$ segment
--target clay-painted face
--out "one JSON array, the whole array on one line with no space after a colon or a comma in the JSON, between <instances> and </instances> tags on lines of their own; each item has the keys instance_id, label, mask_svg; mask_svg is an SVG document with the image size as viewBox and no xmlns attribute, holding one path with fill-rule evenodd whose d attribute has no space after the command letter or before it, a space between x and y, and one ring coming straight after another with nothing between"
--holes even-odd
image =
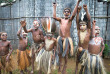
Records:
<instances>
[{"instance_id":1,"label":"clay-painted face","mask_svg":"<svg viewBox=\"0 0 110 74\"><path fill-rule=\"evenodd\" d=\"M51 34L48 34L47 37L49 40L53 37L52 36Z\"/></svg>"},{"instance_id":2,"label":"clay-painted face","mask_svg":"<svg viewBox=\"0 0 110 74\"><path fill-rule=\"evenodd\" d=\"M81 22L79 23L80 25L80 29L81 31L85 31L87 28L86 22Z\"/></svg>"},{"instance_id":3,"label":"clay-painted face","mask_svg":"<svg viewBox=\"0 0 110 74\"><path fill-rule=\"evenodd\" d=\"M70 10L66 9L65 11L64 9L64 15L66 19L68 18L71 13L70 14Z\"/></svg>"},{"instance_id":4,"label":"clay-painted face","mask_svg":"<svg viewBox=\"0 0 110 74\"><path fill-rule=\"evenodd\" d=\"M7 33L2 33L1 36L1 40L6 41L7 39Z\"/></svg>"},{"instance_id":5,"label":"clay-painted face","mask_svg":"<svg viewBox=\"0 0 110 74\"><path fill-rule=\"evenodd\" d=\"M33 24L34 29L36 29L40 26L39 25L38 21L34 21Z\"/></svg>"},{"instance_id":6,"label":"clay-painted face","mask_svg":"<svg viewBox=\"0 0 110 74\"><path fill-rule=\"evenodd\" d=\"M23 33L23 38L26 38L27 37L27 33Z\"/></svg>"},{"instance_id":7,"label":"clay-painted face","mask_svg":"<svg viewBox=\"0 0 110 74\"><path fill-rule=\"evenodd\" d=\"M95 26L95 35L99 35L100 33L100 28L97 26Z\"/></svg>"}]
</instances>

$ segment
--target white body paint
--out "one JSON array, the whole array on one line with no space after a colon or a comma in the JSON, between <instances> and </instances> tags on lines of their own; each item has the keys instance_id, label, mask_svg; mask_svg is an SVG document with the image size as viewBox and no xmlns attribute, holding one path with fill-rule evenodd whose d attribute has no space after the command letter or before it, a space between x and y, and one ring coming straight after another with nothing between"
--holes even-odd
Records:
<instances>
[{"instance_id":1,"label":"white body paint","mask_svg":"<svg viewBox=\"0 0 110 74\"><path fill-rule=\"evenodd\" d=\"M83 32L80 31L80 39L81 43L83 43L87 33L87 30Z\"/></svg>"},{"instance_id":2,"label":"white body paint","mask_svg":"<svg viewBox=\"0 0 110 74\"><path fill-rule=\"evenodd\" d=\"M53 45L54 41L55 40L52 40L46 39L45 42L46 50L50 50L49 49L52 43Z\"/></svg>"},{"instance_id":3,"label":"white body paint","mask_svg":"<svg viewBox=\"0 0 110 74\"><path fill-rule=\"evenodd\" d=\"M100 45L103 40L101 37L96 37L92 39L89 43L89 44L94 45Z\"/></svg>"}]
</instances>

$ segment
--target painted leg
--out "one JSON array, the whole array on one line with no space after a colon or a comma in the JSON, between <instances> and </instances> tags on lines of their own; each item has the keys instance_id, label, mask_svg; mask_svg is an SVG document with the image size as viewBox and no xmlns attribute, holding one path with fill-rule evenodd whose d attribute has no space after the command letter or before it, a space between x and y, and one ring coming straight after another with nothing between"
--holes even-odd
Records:
<instances>
[{"instance_id":1,"label":"painted leg","mask_svg":"<svg viewBox=\"0 0 110 74\"><path fill-rule=\"evenodd\" d=\"M64 59L65 63L64 61L63 71L62 69L62 74L66 74L67 62L68 56L66 55Z\"/></svg>"},{"instance_id":2,"label":"painted leg","mask_svg":"<svg viewBox=\"0 0 110 74\"><path fill-rule=\"evenodd\" d=\"M59 54L59 67L58 72L61 72L62 62L62 56L63 55Z\"/></svg>"},{"instance_id":3,"label":"painted leg","mask_svg":"<svg viewBox=\"0 0 110 74\"><path fill-rule=\"evenodd\" d=\"M0 74L1 74L1 68L0 70Z\"/></svg>"},{"instance_id":4,"label":"painted leg","mask_svg":"<svg viewBox=\"0 0 110 74\"><path fill-rule=\"evenodd\" d=\"M8 72L11 74L12 74L12 71Z\"/></svg>"},{"instance_id":5,"label":"painted leg","mask_svg":"<svg viewBox=\"0 0 110 74\"><path fill-rule=\"evenodd\" d=\"M77 74L79 61L78 60L79 55L80 53L78 51L76 61L76 65L75 74Z\"/></svg>"},{"instance_id":6,"label":"painted leg","mask_svg":"<svg viewBox=\"0 0 110 74\"><path fill-rule=\"evenodd\" d=\"M62 74L66 74L67 63L68 55L70 48L69 44L68 47L64 60L64 68L63 66Z\"/></svg>"},{"instance_id":7,"label":"painted leg","mask_svg":"<svg viewBox=\"0 0 110 74\"><path fill-rule=\"evenodd\" d=\"M76 65L75 74L77 74L78 66L78 62L76 60Z\"/></svg>"},{"instance_id":8,"label":"painted leg","mask_svg":"<svg viewBox=\"0 0 110 74\"><path fill-rule=\"evenodd\" d=\"M59 55L58 53L59 59L59 65L58 72L61 72L62 62L62 55L60 51L60 47L58 45Z\"/></svg>"},{"instance_id":9,"label":"painted leg","mask_svg":"<svg viewBox=\"0 0 110 74\"><path fill-rule=\"evenodd\" d=\"M39 70L39 74L42 74L42 72L43 71Z\"/></svg>"},{"instance_id":10,"label":"painted leg","mask_svg":"<svg viewBox=\"0 0 110 74\"><path fill-rule=\"evenodd\" d=\"M29 72L29 69L28 71L26 67L25 72Z\"/></svg>"},{"instance_id":11,"label":"painted leg","mask_svg":"<svg viewBox=\"0 0 110 74\"><path fill-rule=\"evenodd\" d=\"M82 74L84 66L81 66L81 68L79 74Z\"/></svg>"},{"instance_id":12,"label":"painted leg","mask_svg":"<svg viewBox=\"0 0 110 74\"><path fill-rule=\"evenodd\" d=\"M35 73L34 72L34 66L35 54L33 48L32 50L32 59L31 57L32 69L31 74Z\"/></svg>"}]
</instances>

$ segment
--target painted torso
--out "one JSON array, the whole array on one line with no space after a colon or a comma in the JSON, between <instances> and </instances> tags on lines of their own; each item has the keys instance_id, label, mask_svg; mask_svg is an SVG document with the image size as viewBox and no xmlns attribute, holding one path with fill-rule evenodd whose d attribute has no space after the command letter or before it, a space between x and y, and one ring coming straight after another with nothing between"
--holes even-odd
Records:
<instances>
[{"instance_id":1,"label":"painted torso","mask_svg":"<svg viewBox=\"0 0 110 74\"><path fill-rule=\"evenodd\" d=\"M10 42L9 41L5 41L5 42L0 41L0 56L3 56L8 54L9 52L9 46Z\"/></svg>"},{"instance_id":2,"label":"painted torso","mask_svg":"<svg viewBox=\"0 0 110 74\"><path fill-rule=\"evenodd\" d=\"M78 31L79 42L78 46L83 48L84 49L88 49L88 46L90 38L90 32L91 32L88 28L87 31L84 32L84 33L80 31Z\"/></svg>"},{"instance_id":3,"label":"painted torso","mask_svg":"<svg viewBox=\"0 0 110 74\"><path fill-rule=\"evenodd\" d=\"M19 45L18 49L22 51L26 50L27 44L27 39L25 39L23 38L19 40Z\"/></svg>"},{"instance_id":4,"label":"painted torso","mask_svg":"<svg viewBox=\"0 0 110 74\"><path fill-rule=\"evenodd\" d=\"M91 39L89 43L89 48L88 46L89 53L94 54L99 54L100 52L101 45L104 44L103 41L104 40L100 37L95 37Z\"/></svg>"},{"instance_id":5,"label":"painted torso","mask_svg":"<svg viewBox=\"0 0 110 74\"><path fill-rule=\"evenodd\" d=\"M45 50L47 50L48 51L53 49L54 44L54 40L50 39L52 40L46 39L45 40Z\"/></svg>"},{"instance_id":6,"label":"painted torso","mask_svg":"<svg viewBox=\"0 0 110 74\"><path fill-rule=\"evenodd\" d=\"M32 32L33 40L35 43L41 43L42 41L42 39L41 34L42 34L40 29L34 30L33 28Z\"/></svg>"},{"instance_id":7,"label":"painted torso","mask_svg":"<svg viewBox=\"0 0 110 74\"><path fill-rule=\"evenodd\" d=\"M90 40L89 44L94 45L100 45L103 39L100 37L94 37L96 38L92 38L92 40Z\"/></svg>"},{"instance_id":8,"label":"painted torso","mask_svg":"<svg viewBox=\"0 0 110 74\"><path fill-rule=\"evenodd\" d=\"M61 19L60 25L61 23L60 28L60 36L65 37L70 37L70 30L72 22L70 21L68 20L70 19Z\"/></svg>"}]
</instances>

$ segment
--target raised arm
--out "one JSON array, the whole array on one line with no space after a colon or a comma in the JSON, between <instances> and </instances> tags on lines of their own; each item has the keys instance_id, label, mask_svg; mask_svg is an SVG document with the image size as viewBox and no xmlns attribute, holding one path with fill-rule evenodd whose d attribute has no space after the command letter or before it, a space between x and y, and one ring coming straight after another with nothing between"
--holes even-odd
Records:
<instances>
[{"instance_id":1,"label":"raised arm","mask_svg":"<svg viewBox=\"0 0 110 74\"><path fill-rule=\"evenodd\" d=\"M92 38L96 37L95 36L95 27L96 21L94 19L92 23L93 24L92 27Z\"/></svg>"},{"instance_id":2,"label":"raised arm","mask_svg":"<svg viewBox=\"0 0 110 74\"><path fill-rule=\"evenodd\" d=\"M71 22L73 20L77 12L78 6L81 0L78 0L78 1L74 9L71 17L70 18Z\"/></svg>"},{"instance_id":3,"label":"raised arm","mask_svg":"<svg viewBox=\"0 0 110 74\"><path fill-rule=\"evenodd\" d=\"M91 24L90 19L91 21L91 17L87 8L87 5L83 5L83 7L86 13L88 21L88 29L91 29Z\"/></svg>"},{"instance_id":4,"label":"raised arm","mask_svg":"<svg viewBox=\"0 0 110 74\"><path fill-rule=\"evenodd\" d=\"M20 22L21 25L26 33L31 32L32 32L32 29L28 29L27 31L26 26L26 21L24 20Z\"/></svg>"},{"instance_id":5,"label":"raised arm","mask_svg":"<svg viewBox=\"0 0 110 74\"><path fill-rule=\"evenodd\" d=\"M17 33L18 38L21 39L23 38L20 36L20 35L22 28L22 26L21 26Z\"/></svg>"},{"instance_id":6,"label":"raised arm","mask_svg":"<svg viewBox=\"0 0 110 74\"><path fill-rule=\"evenodd\" d=\"M56 8L57 4L55 3L53 3L53 18L58 21L61 21L61 18L56 17Z\"/></svg>"},{"instance_id":7,"label":"raised arm","mask_svg":"<svg viewBox=\"0 0 110 74\"><path fill-rule=\"evenodd\" d=\"M80 28L79 19L79 15L80 11L82 8L83 7L79 6L77 11L76 22L77 26L77 30L81 29Z\"/></svg>"}]
</instances>

